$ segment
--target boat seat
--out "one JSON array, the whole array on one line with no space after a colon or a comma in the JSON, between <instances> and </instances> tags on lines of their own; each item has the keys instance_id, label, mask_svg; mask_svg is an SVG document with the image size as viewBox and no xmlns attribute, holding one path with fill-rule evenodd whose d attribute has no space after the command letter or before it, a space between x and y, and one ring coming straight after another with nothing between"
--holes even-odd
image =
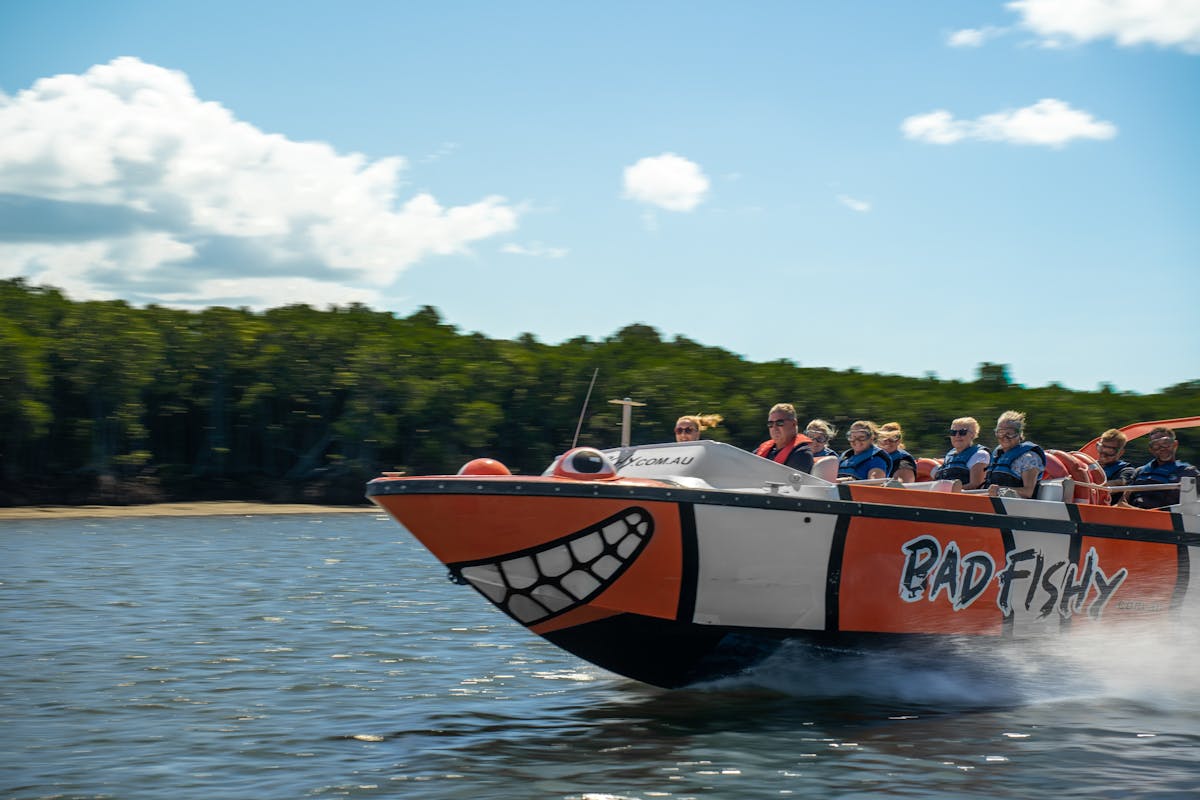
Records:
<instances>
[{"instance_id":1,"label":"boat seat","mask_svg":"<svg viewBox=\"0 0 1200 800\"><path fill-rule=\"evenodd\" d=\"M810 474L813 476L830 483L835 483L837 478L839 459L835 456L822 456L815 459Z\"/></svg>"},{"instance_id":2,"label":"boat seat","mask_svg":"<svg viewBox=\"0 0 1200 800\"><path fill-rule=\"evenodd\" d=\"M903 488L915 490L948 493L956 491L961 491L961 481L955 488L956 480L936 479L938 480L922 481L903 484Z\"/></svg>"},{"instance_id":3,"label":"boat seat","mask_svg":"<svg viewBox=\"0 0 1200 800\"><path fill-rule=\"evenodd\" d=\"M1053 480L1039 482L1032 499L1062 502L1064 496L1062 479L1055 479Z\"/></svg>"}]
</instances>

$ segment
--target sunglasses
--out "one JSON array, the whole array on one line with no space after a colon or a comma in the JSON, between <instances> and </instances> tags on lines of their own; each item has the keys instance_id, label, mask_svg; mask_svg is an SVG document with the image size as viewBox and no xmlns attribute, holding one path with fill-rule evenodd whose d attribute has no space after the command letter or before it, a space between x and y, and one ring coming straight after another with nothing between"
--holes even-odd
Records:
<instances>
[{"instance_id":1,"label":"sunglasses","mask_svg":"<svg viewBox=\"0 0 1200 800\"><path fill-rule=\"evenodd\" d=\"M848 440L853 443L858 442L865 442L870 441L871 436L867 435L849 435Z\"/></svg>"},{"instance_id":2,"label":"sunglasses","mask_svg":"<svg viewBox=\"0 0 1200 800\"><path fill-rule=\"evenodd\" d=\"M677 427L673 430L676 434L685 433L691 433L696 432L697 429L693 427Z\"/></svg>"},{"instance_id":3,"label":"sunglasses","mask_svg":"<svg viewBox=\"0 0 1200 800\"><path fill-rule=\"evenodd\" d=\"M782 427L787 424L795 422L795 420L789 419L780 419L776 420L767 420L767 428L776 427Z\"/></svg>"},{"instance_id":4,"label":"sunglasses","mask_svg":"<svg viewBox=\"0 0 1200 800\"><path fill-rule=\"evenodd\" d=\"M966 436L970 433L970 429L966 428L958 428L954 429L950 429L948 433L949 436Z\"/></svg>"},{"instance_id":5,"label":"sunglasses","mask_svg":"<svg viewBox=\"0 0 1200 800\"><path fill-rule=\"evenodd\" d=\"M814 441L823 444L828 442L829 438L825 433L813 430L805 430L805 435Z\"/></svg>"},{"instance_id":6,"label":"sunglasses","mask_svg":"<svg viewBox=\"0 0 1200 800\"><path fill-rule=\"evenodd\" d=\"M995 430L994 433L997 439L1004 440L1020 439L1020 434L1013 432L1007 431Z\"/></svg>"},{"instance_id":7,"label":"sunglasses","mask_svg":"<svg viewBox=\"0 0 1200 800\"><path fill-rule=\"evenodd\" d=\"M1120 447L1113 446L1099 445L1097 449L1099 453L1106 454L1110 454L1115 455L1120 451Z\"/></svg>"},{"instance_id":8,"label":"sunglasses","mask_svg":"<svg viewBox=\"0 0 1200 800\"><path fill-rule=\"evenodd\" d=\"M1174 444L1175 440L1168 437L1161 437L1156 439L1150 440L1148 445L1151 449L1162 446L1170 446Z\"/></svg>"}]
</instances>

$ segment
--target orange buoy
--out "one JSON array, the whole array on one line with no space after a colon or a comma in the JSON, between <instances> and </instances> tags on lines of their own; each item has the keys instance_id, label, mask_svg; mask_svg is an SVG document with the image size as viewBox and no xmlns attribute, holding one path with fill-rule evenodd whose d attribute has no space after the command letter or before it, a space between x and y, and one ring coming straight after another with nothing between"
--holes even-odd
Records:
<instances>
[{"instance_id":1,"label":"orange buoy","mask_svg":"<svg viewBox=\"0 0 1200 800\"><path fill-rule=\"evenodd\" d=\"M1066 476L1077 482L1074 490L1074 501L1078 503L1095 503L1095 492L1088 487L1078 485L1078 482L1090 483L1090 477L1084 463L1076 458L1070 453L1059 450L1047 450L1047 455L1052 456L1062 463L1067 472Z\"/></svg>"},{"instance_id":2,"label":"orange buoy","mask_svg":"<svg viewBox=\"0 0 1200 800\"><path fill-rule=\"evenodd\" d=\"M1091 483L1099 485L1103 485L1108 481L1102 465L1091 455L1082 451L1072 451L1072 455L1084 463ZM1096 495L1095 502L1104 505L1110 504L1112 493L1105 489L1094 490Z\"/></svg>"},{"instance_id":3,"label":"orange buoy","mask_svg":"<svg viewBox=\"0 0 1200 800\"><path fill-rule=\"evenodd\" d=\"M1070 477L1070 473L1062 461L1057 457L1056 453L1062 451L1045 450L1046 461L1043 476L1043 480L1052 480Z\"/></svg>"},{"instance_id":4,"label":"orange buoy","mask_svg":"<svg viewBox=\"0 0 1200 800\"><path fill-rule=\"evenodd\" d=\"M468 462L460 468L457 475L512 475L511 471L502 463L492 458L478 458Z\"/></svg>"},{"instance_id":5,"label":"orange buoy","mask_svg":"<svg viewBox=\"0 0 1200 800\"><path fill-rule=\"evenodd\" d=\"M921 482L933 480L933 474L942 464L943 460L925 457L921 457L916 460L916 481Z\"/></svg>"}]
</instances>

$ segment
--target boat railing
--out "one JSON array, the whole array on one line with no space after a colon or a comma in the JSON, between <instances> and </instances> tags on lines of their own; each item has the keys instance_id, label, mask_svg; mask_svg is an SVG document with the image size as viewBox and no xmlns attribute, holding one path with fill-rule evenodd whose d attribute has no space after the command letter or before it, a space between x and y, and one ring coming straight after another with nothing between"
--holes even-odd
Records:
<instances>
[{"instance_id":1,"label":"boat railing","mask_svg":"<svg viewBox=\"0 0 1200 800\"><path fill-rule=\"evenodd\" d=\"M1040 482L1037 499L1059 501L1073 502L1075 487L1107 491L1114 494L1125 494L1171 490L1178 490L1180 494L1180 502L1165 509L1190 514L1200 514L1200 495L1198 491L1196 477L1183 477L1179 483L1162 483L1116 486L1098 484L1066 478ZM1061 487L1061 496L1047 496L1043 489ZM964 494L986 495L990 490L984 489L962 490ZM1015 492L1005 495L1003 488L1001 496L1012 496Z\"/></svg>"}]
</instances>

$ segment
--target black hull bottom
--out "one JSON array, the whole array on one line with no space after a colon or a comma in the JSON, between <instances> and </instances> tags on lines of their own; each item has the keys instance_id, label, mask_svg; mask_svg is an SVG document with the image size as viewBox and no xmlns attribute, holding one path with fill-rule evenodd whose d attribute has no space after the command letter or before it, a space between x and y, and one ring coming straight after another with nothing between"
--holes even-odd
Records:
<instances>
[{"instance_id":1,"label":"black hull bottom","mask_svg":"<svg viewBox=\"0 0 1200 800\"><path fill-rule=\"evenodd\" d=\"M827 638L823 633L790 631L782 632L745 630L687 624L632 614L624 614L550 633L544 637L557 646L604 669L647 684L672 689L735 675L764 661L787 641L797 639L819 642Z\"/></svg>"},{"instance_id":2,"label":"black hull bottom","mask_svg":"<svg viewBox=\"0 0 1200 800\"><path fill-rule=\"evenodd\" d=\"M658 687L674 689L738 675L763 663L777 652L788 667L816 671L823 674L808 673L806 680L829 682L829 677L851 677L850 671L867 683L906 670L949 671L964 677L991 678L1000 673L1021 680L1021 671L1012 668L1034 657L1054 657L1048 642L1019 642L990 636L943 636L927 634L836 633L818 631L730 628L688 624L630 614L624 614L550 633L544 638L581 658L614 673Z\"/></svg>"}]
</instances>

